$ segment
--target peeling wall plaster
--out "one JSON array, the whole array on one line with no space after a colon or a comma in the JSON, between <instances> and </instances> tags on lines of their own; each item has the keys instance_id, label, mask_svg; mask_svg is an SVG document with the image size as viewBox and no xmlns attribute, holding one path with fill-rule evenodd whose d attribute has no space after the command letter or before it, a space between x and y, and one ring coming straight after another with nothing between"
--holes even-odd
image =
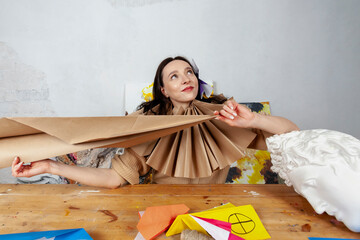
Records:
<instances>
[{"instance_id":1,"label":"peeling wall plaster","mask_svg":"<svg viewBox=\"0 0 360 240\"><path fill-rule=\"evenodd\" d=\"M8 117L15 116L55 116L49 97L49 88L47 84L45 74L30 65L23 63L17 53L9 46L5 42L0 42L0 116Z\"/></svg>"}]
</instances>

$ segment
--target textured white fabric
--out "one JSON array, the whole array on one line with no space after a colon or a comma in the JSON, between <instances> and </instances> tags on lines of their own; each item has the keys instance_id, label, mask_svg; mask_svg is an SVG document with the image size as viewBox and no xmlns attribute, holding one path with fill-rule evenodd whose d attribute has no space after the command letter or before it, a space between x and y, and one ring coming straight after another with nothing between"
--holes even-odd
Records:
<instances>
[{"instance_id":1,"label":"textured white fabric","mask_svg":"<svg viewBox=\"0 0 360 240\"><path fill-rule=\"evenodd\" d=\"M272 160L273 165L272 170L278 173L288 186L293 186L296 192L306 198L318 214L325 212L336 217L338 221L342 221L351 231L360 232L360 141L352 136L340 132L322 129L315 130L295 131L287 134L275 135L267 139L266 141Z\"/></svg>"}]
</instances>

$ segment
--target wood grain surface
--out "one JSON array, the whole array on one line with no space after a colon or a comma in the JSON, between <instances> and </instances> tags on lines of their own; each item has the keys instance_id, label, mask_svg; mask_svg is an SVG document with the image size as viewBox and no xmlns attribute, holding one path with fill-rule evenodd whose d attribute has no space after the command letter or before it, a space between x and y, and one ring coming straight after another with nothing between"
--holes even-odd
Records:
<instances>
[{"instance_id":1,"label":"wood grain surface","mask_svg":"<svg viewBox=\"0 0 360 240\"><path fill-rule=\"evenodd\" d=\"M351 232L340 222L333 217L326 214L318 215L304 198L294 192L292 188L281 184L253 185L230 184L216 185L143 185L128 186L116 189L108 189L74 185L70 184L60 185L55 184L41 185L0 185L0 234L78 228L84 228L94 240L103 239L134 239L137 233L138 212L150 206L177 204L183 203L189 207L191 212L203 211L220 205L220 204L230 202L237 206L251 204L255 209L265 227L273 239L290 239L298 240L310 237L323 237L360 239L360 233ZM180 239L179 234L168 238L163 234L156 239Z\"/></svg>"}]
</instances>

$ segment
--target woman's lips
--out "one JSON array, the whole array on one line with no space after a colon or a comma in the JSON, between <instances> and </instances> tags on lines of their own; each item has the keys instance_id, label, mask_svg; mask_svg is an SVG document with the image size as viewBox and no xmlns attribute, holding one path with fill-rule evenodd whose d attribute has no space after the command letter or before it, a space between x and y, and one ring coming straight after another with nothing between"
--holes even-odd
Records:
<instances>
[{"instance_id":1,"label":"woman's lips","mask_svg":"<svg viewBox=\"0 0 360 240\"><path fill-rule=\"evenodd\" d=\"M181 91L184 92L192 91L194 87L190 86L185 88Z\"/></svg>"}]
</instances>

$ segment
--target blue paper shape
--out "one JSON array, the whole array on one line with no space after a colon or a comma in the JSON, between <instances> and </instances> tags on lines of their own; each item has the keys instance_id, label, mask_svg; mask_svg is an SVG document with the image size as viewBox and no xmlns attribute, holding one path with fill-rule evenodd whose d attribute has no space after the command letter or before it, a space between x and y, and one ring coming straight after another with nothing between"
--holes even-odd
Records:
<instances>
[{"instance_id":1,"label":"blue paper shape","mask_svg":"<svg viewBox=\"0 0 360 240\"><path fill-rule=\"evenodd\" d=\"M20 233L6 234L0 235L0 240L34 240L44 238L51 238L55 237L55 240L93 240L87 232L82 228L78 228L76 229L68 229L60 230L46 231L34 232Z\"/></svg>"},{"instance_id":2,"label":"blue paper shape","mask_svg":"<svg viewBox=\"0 0 360 240\"><path fill-rule=\"evenodd\" d=\"M351 239L337 238L323 238L313 237L309 237L309 240L353 240L355 239Z\"/></svg>"}]
</instances>

